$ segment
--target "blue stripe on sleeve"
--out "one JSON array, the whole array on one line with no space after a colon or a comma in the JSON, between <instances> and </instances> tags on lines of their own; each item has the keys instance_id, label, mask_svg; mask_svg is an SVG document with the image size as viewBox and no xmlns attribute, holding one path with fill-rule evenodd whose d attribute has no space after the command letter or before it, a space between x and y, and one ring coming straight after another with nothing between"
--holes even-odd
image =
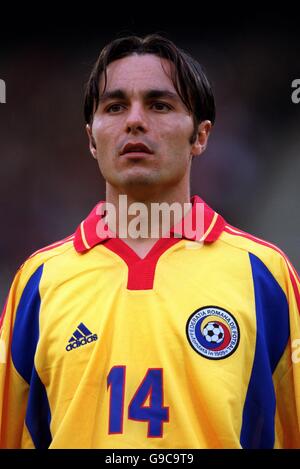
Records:
<instances>
[{"instance_id":1,"label":"blue stripe on sleeve","mask_svg":"<svg viewBox=\"0 0 300 469\"><path fill-rule=\"evenodd\" d=\"M29 385L30 383L34 360L34 357L39 335L39 322L40 300L39 285L43 270L43 264L32 275L23 291L17 310L12 339L12 359L15 367L18 372Z\"/></svg>"},{"instance_id":2,"label":"blue stripe on sleeve","mask_svg":"<svg viewBox=\"0 0 300 469\"><path fill-rule=\"evenodd\" d=\"M29 432L36 448L47 448L51 442L50 423L51 417L49 404L45 388L38 375L34 363L34 359L37 345L39 338L39 317L41 300L39 290L39 286L43 271L43 264L31 276L24 289L17 309L13 332L11 352L12 356L12 360L17 371L29 385L29 394L25 421Z\"/></svg>"},{"instance_id":3,"label":"blue stripe on sleeve","mask_svg":"<svg viewBox=\"0 0 300 469\"><path fill-rule=\"evenodd\" d=\"M275 392L272 379L272 375L286 347L289 337L289 310L286 297L282 289L262 261L253 254L249 254L252 271L255 297L256 313L256 345L253 366L243 412L243 419L240 440L243 448L273 448L275 438L274 425L276 406Z\"/></svg>"},{"instance_id":4,"label":"blue stripe on sleeve","mask_svg":"<svg viewBox=\"0 0 300 469\"><path fill-rule=\"evenodd\" d=\"M46 449L50 446L52 439L50 428L51 414L48 399L45 388L38 375L34 367L31 379L28 403L25 421L35 447L39 449Z\"/></svg>"}]
</instances>

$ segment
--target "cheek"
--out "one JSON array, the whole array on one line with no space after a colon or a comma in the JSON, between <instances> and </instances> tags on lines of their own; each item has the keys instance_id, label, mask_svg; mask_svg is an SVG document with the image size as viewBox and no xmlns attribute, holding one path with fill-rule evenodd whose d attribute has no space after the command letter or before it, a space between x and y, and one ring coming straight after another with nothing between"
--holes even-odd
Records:
<instances>
[{"instance_id":1,"label":"cheek","mask_svg":"<svg viewBox=\"0 0 300 469\"><path fill-rule=\"evenodd\" d=\"M190 139L193 133L193 128L191 125L187 125L183 122L177 122L172 126L167 127L169 128L164 128L160 133L161 144L165 148L167 147L177 154L181 154L182 156L186 153L190 153L191 146Z\"/></svg>"},{"instance_id":2,"label":"cheek","mask_svg":"<svg viewBox=\"0 0 300 469\"><path fill-rule=\"evenodd\" d=\"M158 130L161 134L165 134L166 137L171 137L176 140L188 141L193 132L194 127L192 118L187 115L179 114L181 115L176 115L171 119L161 120L163 121L157 124Z\"/></svg>"},{"instance_id":3,"label":"cheek","mask_svg":"<svg viewBox=\"0 0 300 469\"><path fill-rule=\"evenodd\" d=\"M115 141L116 125L114 125L110 122L105 122L100 120L93 123L93 135L97 143L102 147L104 147L109 146L110 142L112 145Z\"/></svg>"}]
</instances>

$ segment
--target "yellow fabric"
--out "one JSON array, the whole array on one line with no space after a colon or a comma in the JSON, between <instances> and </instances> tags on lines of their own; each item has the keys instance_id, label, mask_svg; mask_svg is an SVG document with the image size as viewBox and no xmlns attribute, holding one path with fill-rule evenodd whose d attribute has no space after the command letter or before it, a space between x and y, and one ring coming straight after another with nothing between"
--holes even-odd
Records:
<instances>
[{"instance_id":1,"label":"yellow fabric","mask_svg":"<svg viewBox=\"0 0 300 469\"><path fill-rule=\"evenodd\" d=\"M43 264L43 271L38 288L41 300L39 315L39 337L34 358L34 367L45 389L51 413L50 431L52 440L49 448L241 448L240 438L245 402L253 365L256 343L256 304L249 252L260 258L282 289L289 305L291 337L273 375L277 401L275 425L275 447L300 447L299 427L300 415L300 387L299 364L293 364L291 358L291 341L300 337L299 313L286 262L280 254L251 240L224 232L216 242L192 249L191 242L181 240L163 253L157 262L153 290L127 290L128 267L122 258L101 243L82 255L74 250L72 239L63 244L33 256L22 266L12 286L0 336L7 350L7 363L0 363L1 429L1 447L19 447L28 448L34 446L30 430L24 422L30 386L16 369L10 355L10 347L15 316L22 293L32 274ZM202 356L190 345L186 332L187 322L196 310L214 305L230 313L239 325L239 344L232 354L217 360ZM162 436L148 437L149 422L128 418L129 408L150 369L159 369L162 377L162 406L168 409L169 419L162 422ZM109 434L111 388L106 381L113 367L125 367L123 418L122 433ZM97 339L69 351L65 348L81 322ZM153 388L142 406L151 406Z\"/></svg>"}]
</instances>

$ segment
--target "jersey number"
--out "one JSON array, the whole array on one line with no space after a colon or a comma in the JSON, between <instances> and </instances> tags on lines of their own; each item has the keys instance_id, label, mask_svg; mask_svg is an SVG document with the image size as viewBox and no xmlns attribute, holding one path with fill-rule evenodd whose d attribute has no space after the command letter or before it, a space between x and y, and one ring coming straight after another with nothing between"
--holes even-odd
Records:
<instances>
[{"instance_id":1,"label":"jersey number","mask_svg":"<svg viewBox=\"0 0 300 469\"><path fill-rule=\"evenodd\" d=\"M162 369L148 369L146 374L130 403L128 409L128 418L132 420L148 422L148 437L163 437L163 423L169 421L169 408L163 406L163 388ZM114 434L123 433L124 399L126 375L126 366L116 366L111 369L107 379L107 387L110 388L109 428L109 433ZM149 405L145 407L145 401L149 396Z\"/></svg>"}]
</instances>

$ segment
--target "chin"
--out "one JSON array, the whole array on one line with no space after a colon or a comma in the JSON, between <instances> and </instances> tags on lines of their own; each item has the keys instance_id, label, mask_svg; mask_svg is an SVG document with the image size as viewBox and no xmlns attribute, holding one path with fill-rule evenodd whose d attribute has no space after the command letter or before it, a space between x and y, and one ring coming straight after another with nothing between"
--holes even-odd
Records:
<instances>
[{"instance_id":1,"label":"chin","mask_svg":"<svg viewBox=\"0 0 300 469\"><path fill-rule=\"evenodd\" d=\"M126 189L126 187L130 188L136 186L136 187L143 186L149 186L153 185L155 186L162 183L162 179L161 175L156 172L144 171L133 171L126 174L120 175L119 175L117 183Z\"/></svg>"},{"instance_id":2,"label":"chin","mask_svg":"<svg viewBox=\"0 0 300 469\"><path fill-rule=\"evenodd\" d=\"M154 186L159 184L160 182L157 178L153 178L145 176L139 176L141 177L129 178L128 180L124 181L123 186L125 187L129 187L150 186Z\"/></svg>"},{"instance_id":3,"label":"chin","mask_svg":"<svg viewBox=\"0 0 300 469\"><path fill-rule=\"evenodd\" d=\"M173 186L179 184L182 178L182 174L177 174L171 175L170 172L164 171L163 173L158 171L144 171L139 168L135 168L134 171L121 172L113 175L116 177L111 177L105 178L108 183L119 190L123 193L129 192L132 193L136 192L139 193L142 191L156 191L160 188Z\"/></svg>"}]
</instances>

